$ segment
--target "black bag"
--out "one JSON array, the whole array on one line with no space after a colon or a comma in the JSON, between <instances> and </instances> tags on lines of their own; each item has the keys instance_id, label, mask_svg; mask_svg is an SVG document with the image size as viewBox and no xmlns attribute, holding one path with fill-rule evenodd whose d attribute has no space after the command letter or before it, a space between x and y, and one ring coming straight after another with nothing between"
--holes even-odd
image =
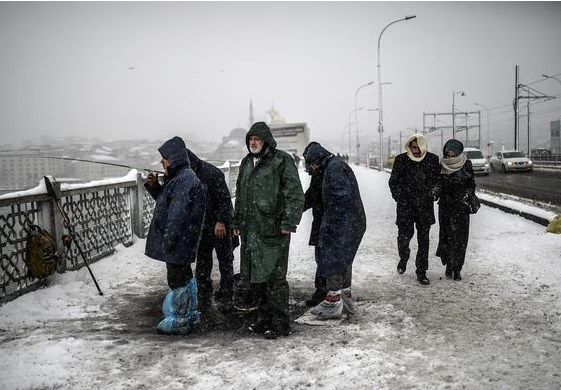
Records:
<instances>
[{"instance_id":1,"label":"black bag","mask_svg":"<svg viewBox=\"0 0 561 390\"><path fill-rule=\"evenodd\" d=\"M476 195L472 192L468 192L464 197L464 203L468 208L470 214L476 214L478 210L479 210L481 206L480 201Z\"/></svg>"},{"instance_id":2,"label":"black bag","mask_svg":"<svg viewBox=\"0 0 561 390\"><path fill-rule=\"evenodd\" d=\"M55 272L61 263L61 257L56 250L55 244L51 234L47 230L43 229L36 225L31 225L29 234L26 245L26 255L25 262L28 269L27 273L29 277L40 279L43 279Z\"/></svg>"}]
</instances>

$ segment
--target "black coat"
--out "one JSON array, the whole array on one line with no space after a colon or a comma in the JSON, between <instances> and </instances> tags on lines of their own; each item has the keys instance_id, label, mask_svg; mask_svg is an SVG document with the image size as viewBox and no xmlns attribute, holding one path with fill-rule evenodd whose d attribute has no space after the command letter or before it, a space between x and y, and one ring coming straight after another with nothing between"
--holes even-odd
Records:
<instances>
[{"instance_id":1,"label":"black coat","mask_svg":"<svg viewBox=\"0 0 561 390\"><path fill-rule=\"evenodd\" d=\"M324 264L318 264L324 271L326 275L343 272L352 265L366 228L366 218L357 181L351 168L340 158L334 156L319 144L312 141L305 150L306 163L320 162L322 174L321 189L321 198L323 210L316 246L323 248L324 258Z\"/></svg>"},{"instance_id":2,"label":"black coat","mask_svg":"<svg viewBox=\"0 0 561 390\"><path fill-rule=\"evenodd\" d=\"M309 242L309 245L314 246L318 244L319 234L323 212L324 212L322 196L322 190L323 172L312 173L310 185L305 194L304 210L312 209L313 218Z\"/></svg>"},{"instance_id":3,"label":"black coat","mask_svg":"<svg viewBox=\"0 0 561 390\"><path fill-rule=\"evenodd\" d=\"M396 224L406 224L416 222L423 224L435 224L434 207L434 201L436 194L436 187L440 172L439 158L433 153L427 152L423 160L417 162L410 159L407 153L399 154L395 159L391 175L389 181L389 185L393 199L397 202L396 211Z\"/></svg>"},{"instance_id":4,"label":"black coat","mask_svg":"<svg viewBox=\"0 0 561 390\"><path fill-rule=\"evenodd\" d=\"M156 199L156 203L146 242L145 254L149 257L172 264L183 265L195 262L204 219L206 203L203 185L191 169L184 142L178 137L174 137L159 148L160 153L167 158L170 163L169 174L163 187L157 187L152 191L147 187L151 195Z\"/></svg>"},{"instance_id":5,"label":"black coat","mask_svg":"<svg viewBox=\"0 0 561 390\"><path fill-rule=\"evenodd\" d=\"M217 221L229 226L233 217L233 206L230 193L226 183L224 173L217 167L209 163L198 158L194 153L187 149L187 151L191 166L196 175L203 185L206 193L206 210L204 224L204 229L214 231L214 227Z\"/></svg>"},{"instance_id":6,"label":"black coat","mask_svg":"<svg viewBox=\"0 0 561 390\"><path fill-rule=\"evenodd\" d=\"M467 160L463 167L458 171L448 175L441 174L438 182L439 204L439 244L437 249L436 256L441 257L443 264L450 263L453 269L461 270L464 263L467 245L468 245L470 219L468 206L464 203L467 194L475 192L476 185L471 161Z\"/></svg>"}]
</instances>

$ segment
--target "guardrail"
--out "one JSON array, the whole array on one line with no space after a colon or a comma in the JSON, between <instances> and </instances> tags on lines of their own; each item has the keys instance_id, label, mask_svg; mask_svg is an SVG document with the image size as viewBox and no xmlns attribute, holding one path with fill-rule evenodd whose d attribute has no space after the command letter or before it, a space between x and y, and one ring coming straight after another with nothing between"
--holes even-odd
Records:
<instances>
[{"instance_id":1,"label":"guardrail","mask_svg":"<svg viewBox=\"0 0 561 390\"><path fill-rule=\"evenodd\" d=\"M560 154L552 155L542 155L536 154L538 155L531 155L530 158L534 163L535 164L541 166L561 167L561 156Z\"/></svg>"},{"instance_id":2,"label":"guardrail","mask_svg":"<svg viewBox=\"0 0 561 390\"><path fill-rule=\"evenodd\" d=\"M155 202L144 188L144 176L133 169L129 174L121 178L104 180L83 184L64 184L53 182L54 187L60 194L60 204L69 217L80 245L89 263L94 262L113 253L117 245L122 244L126 246L133 244L134 236L145 239L151 221ZM46 282L28 276L28 270L25 261L27 239L32 225L38 225L51 233L62 260L58 273L81 268L85 265L75 245L64 246L63 239L66 233L61 215L42 183L34 189L17 193L6 194L0 197L0 304L43 286ZM233 197L235 194L235 187L240 165L227 163L219 167L225 174L227 183Z\"/></svg>"}]
</instances>

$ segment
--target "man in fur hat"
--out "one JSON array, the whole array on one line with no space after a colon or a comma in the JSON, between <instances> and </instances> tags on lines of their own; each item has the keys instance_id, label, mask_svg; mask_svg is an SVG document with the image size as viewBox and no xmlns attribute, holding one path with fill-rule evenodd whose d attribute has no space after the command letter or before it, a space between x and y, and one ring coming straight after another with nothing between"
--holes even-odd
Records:
<instances>
[{"instance_id":1,"label":"man in fur hat","mask_svg":"<svg viewBox=\"0 0 561 390\"><path fill-rule=\"evenodd\" d=\"M405 146L406 152L398 155L395 159L389 183L392 196L397 204L396 210L397 214L396 223L398 227L398 234L397 241L400 260L397 266L397 272L401 274L405 273L410 254L409 244L414 234L414 229L416 226L417 234L418 248L415 262L417 279L423 285L429 285L429 280L426 275L428 267L429 241L429 233L431 225L435 223L434 210L434 203L436 196L436 187L440 171L439 158L434 154L427 151L427 145L425 137L421 134L414 134L407 139Z\"/></svg>"}]
</instances>

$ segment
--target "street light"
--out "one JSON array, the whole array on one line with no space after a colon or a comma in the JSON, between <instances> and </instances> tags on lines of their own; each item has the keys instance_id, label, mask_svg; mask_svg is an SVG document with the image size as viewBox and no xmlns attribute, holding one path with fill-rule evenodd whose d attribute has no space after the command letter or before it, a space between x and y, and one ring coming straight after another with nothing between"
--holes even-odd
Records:
<instances>
[{"instance_id":1,"label":"street light","mask_svg":"<svg viewBox=\"0 0 561 390\"><path fill-rule=\"evenodd\" d=\"M356 108L349 113L348 124L350 127L351 121L351 116L352 114L364 109L363 107L358 107L360 108ZM351 138L351 128L349 127L349 158L350 156L352 151Z\"/></svg>"},{"instance_id":2,"label":"street light","mask_svg":"<svg viewBox=\"0 0 561 390\"><path fill-rule=\"evenodd\" d=\"M355 116L356 136L356 145L357 155L356 160L357 158L357 163L358 165L359 155L359 147L360 149L359 136L358 117L357 100L358 92L364 87L374 84L374 81L371 81L358 87L355 92L354 104L355 110Z\"/></svg>"},{"instance_id":3,"label":"street light","mask_svg":"<svg viewBox=\"0 0 561 390\"><path fill-rule=\"evenodd\" d=\"M490 133L489 114L489 110L487 106L481 103L474 102L474 105L479 106L485 109L486 113L486 117L487 137L487 155L491 155L492 154L490 151Z\"/></svg>"},{"instance_id":4,"label":"street light","mask_svg":"<svg viewBox=\"0 0 561 390\"><path fill-rule=\"evenodd\" d=\"M455 136L455 95L457 94L461 94L459 95L464 96L467 94L463 91L453 91L452 108L452 137L454 140Z\"/></svg>"},{"instance_id":5,"label":"street light","mask_svg":"<svg viewBox=\"0 0 561 390\"><path fill-rule=\"evenodd\" d=\"M386 25L379 34L377 48L377 66L379 105L378 103L379 111L379 119L378 130L380 134L380 159L379 170L382 171L383 167L383 158L382 160L383 152L383 139L382 141L383 133L383 114L382 91L381 75L380 54L380 44L382 35L387 28L392 25L398 22L402 21L406 21L411 19L416 18L416 15L410 15L412 16L407 16L401 19L395 20Z\"/></svg>"}]
</instances>

